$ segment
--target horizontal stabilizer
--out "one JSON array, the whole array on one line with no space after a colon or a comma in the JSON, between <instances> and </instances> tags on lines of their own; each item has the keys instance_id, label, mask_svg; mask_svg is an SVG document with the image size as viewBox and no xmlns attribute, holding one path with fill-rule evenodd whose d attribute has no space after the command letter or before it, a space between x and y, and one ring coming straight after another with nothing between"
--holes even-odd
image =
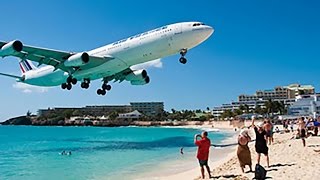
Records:
<instances>
[{"instance_id":1,"label":"horizontal stabilizer","mask_svg":"<svg viewBox=\"0 0 320 180\"><path fill-rule=\"evenodd\" d=\"M19 76L13 75L2 73L0 73L0 75L9 77L14 78L21 80L23 79L23 78Z\"/></svg>"}]
</instances>

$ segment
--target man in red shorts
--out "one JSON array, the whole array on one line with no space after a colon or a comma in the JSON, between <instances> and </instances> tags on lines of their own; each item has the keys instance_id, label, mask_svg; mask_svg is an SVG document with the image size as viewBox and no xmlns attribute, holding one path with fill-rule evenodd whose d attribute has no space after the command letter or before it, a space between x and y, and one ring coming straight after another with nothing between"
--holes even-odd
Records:
<instances>
[{"instance_id":1,"label":"man in red shorts","mask_svg":"<svg viewBox=\"0 0 320 180\"><path fill-rule=\"evenodd\" d=\"M200 168L201 166L201 171L202 179L206 178L205 177L204 171L204 167L202 166L205 166L209 175L209 178L211 178L210 169L208 165L209 151L211 145L211 141L210 140L207 136L208 136L208 134L205 130L201 135L197 134L195 135L194 140L195 145L199 146L198 147L197 158L199 160ZM197 137L201 137L201 140L197 140Z\"/></svg>"}]
</instances>

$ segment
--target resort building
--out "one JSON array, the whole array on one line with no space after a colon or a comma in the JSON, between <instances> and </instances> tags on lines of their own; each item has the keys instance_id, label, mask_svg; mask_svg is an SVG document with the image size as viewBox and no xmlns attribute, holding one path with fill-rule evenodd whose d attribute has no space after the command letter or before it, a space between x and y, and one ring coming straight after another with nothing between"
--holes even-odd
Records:
<instances>
[{"instance_id":1,"label":"resort building","mask_svg":"<svg viewBox=\"0 0 320 180\"><path fill-rule=\"evenodd\" d=\"M320 113L320 95L318 94L314 94L316 95L301 95L297 96L296 100L288 109L288 115L301 116L318 116Z\"/></svg>"},{"instance_id":2,"label":"resort building","mask_svg":"<svg viewBox=\"0 0 320 180\"><path fill-rule=\"evenodd\" d=\"M292 84L288 86L278 86L271 90L259 90L253 95L245 95L243 94L238 96L238 101L241 102L251 101L264 100L278 100L295 99L296 96L301 94L306 95L314 94L315 92L315 88L311 85Z\"/></svg>"},{"instance_id":3,"label":"resort building","mask_svg":"<svg viewBox=\"0 0 320 180\"><path fill-rule=\"evenodd\" d=\"M127 119L129 120L138 119L144 115L139 112L140 111L135 110L135 111L128 113L119 114L118 118L121 119Z\"/></svg>"},{"instance_id":4,"label":"resort building","mask_svg":"<svg viewBox=\"0 0 320 180\"><path fill-rule=\"evenodd\" d=\"M220 105L222 106L214 107L212 111L212 115L217 119L218 118L219 119L223 113L227 110L233 111L237 109L242 105L249 109L249 110L253 110L258 106L259 106L264 109L265 102L270 101L268 100L283 102L286 108L290 107L292 105L297 102L297 101L296 97L300 96L298 95L311 96L315 94L315 88L311 85L290 84L292 85L284 86L277 86L270 90L257 90L255 94L251 95L245 95L243 94L238 96L238 101L225 104Z\"/></svg>"},{"instance_id":5,"label":"resort building","mask_svg":"<svg viewBox=\"0 0 320 180\"><path fill-rule=\"evenodd\" d=\"M136 110L140 112L145 115L150 116L155 116L164 112L164 103L162 102L131 102L130 104L132 108L132 110Z\"/></svg>"},{"instance_id":6,"label":"resort building","mask_svg":"<svg viewBox=\"0 0 320 180\"><path fill-rule=\"evenodd\" d=\"M162 102L131 102L130 105L101 105L87 106L79 108L72 108L74 107L69 108L63 107L64 108L59 107L55 108L41 109L38 110L38 115L43 116L48 116L52 113L58 114L62 114L70 112L72 113L72 116L95 116L95 117L99 116L103 117L108 115L113 112L116 112L120 114L129 113L135 110L136 110L143 114L147 116L155 116L164 111L164 103Z\"/></svg>"}]
</instances>

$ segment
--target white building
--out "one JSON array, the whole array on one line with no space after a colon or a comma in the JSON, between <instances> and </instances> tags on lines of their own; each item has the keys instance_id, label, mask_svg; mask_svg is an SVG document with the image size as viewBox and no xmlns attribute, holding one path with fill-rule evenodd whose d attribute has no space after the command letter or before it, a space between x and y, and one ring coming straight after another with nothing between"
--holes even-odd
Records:
<instances>
[{"instance_id":1,"label":"white building","mask_svg":"<svg viewBox=\"0 0 320 180\"><path fill-rule=\"evenodd\" d=\"M289 115L302 116L315 116L320 114L320 95L318 94L314 94L316 95L300 95L296 97L296 101L288 108L288 113Z\"/></svg>"},{"instance_id":2,"label":"white building","mask_svg":"<svg viewBox=\"0 0 320 180\"><path fill-rule=\"evenodd\" d=\"M135 111L128 113L119 114L118 118L123 119L139 119L142 115L139 111L135 110Z\"/></svg>"}]
</instances>

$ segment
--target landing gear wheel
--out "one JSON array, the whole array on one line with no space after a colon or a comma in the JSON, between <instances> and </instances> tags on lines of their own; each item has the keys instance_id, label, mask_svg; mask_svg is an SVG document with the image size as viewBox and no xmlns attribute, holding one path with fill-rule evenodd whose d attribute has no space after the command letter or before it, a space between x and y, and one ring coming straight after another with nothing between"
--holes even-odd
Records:
<instances>
[{"instance_id":1,"label":"landing gear wheel","mask_svg":"<svg viewBox=\"0 0 320 180\"><path fill-rule=\"evenodd\" d=\"M73 78L72 77L71 83L74 85L77 83L77 79Z\"/></svg>"},{"instance_id":2,"label":"landing gear wheel","mask_svg":"<svg viewBox=\"0 0 320 180\"><path fill-rule=\"evenodd\" d=\"M179 60L180 63L185 64L187 63L187 59L183 57L182 56Z\"/></svg>"},{"instance_id":3,"label":"landing gear wheel","mask_svg":"<svg viewBox=\"0 0 320 180\"><path fill-rule=\"evenodd\" d=\"M67 90L71 90L72 86L71 84L67 84L66 86Z\"/></svg>"},{"instance_id":4,"label":"landing gear wheel","mask_svg":"<svg viewBox=\"0 0 320 180\"><path fill-rule=\"evenodd\" d=\"M102 90L101 95L104 95L102 96L106 95L106 91L104 90Z\"/></svg>"},{"instance_id":5,"label":"landing gear wheel","mask_svg":"<svg viewBox=\"0 0 320 180\"><path fill-rule=\"evenodd\" d=\"M86 87L86 83L82 82L81 84L81 88L85 88Z\"/></svg>"},{"instance_id":6,"label":"landing gear wheel","mask_svg":"<svg viewBox=\"0 0 320 180\"><path fill-rule=\"evenodd\" d=\"M88 89L89 88L89 84L84 82L81 83L81 88Z\"/></svg>"},{"instance_id":7,"label":"landing gear wheel","mask_svg":"<svg viewBox=\"0 0 320 180\"><path fill-rule=\"evenodd\" d=\"M98 89L97 92L98 95L101 95L102 94L102 90L100 89Z\"/></svg>"},{"instance_id":8,"label":"landing gear wheel","mask_svg":"<svg viewBox=\"0 0 320 180\"><path fill-rule=\"evenodd\" d=\"M111 85L107 85L105 89L108 91L112 90L111 89Z\"/></svg>"},{"instance_id":9,"label":"landing gear wheel","mask_svg":"<svg viewBox=\"0 0 320 180\"><path fill-rule=\"evenodd\" d=\"M102 85L102 89L105 90L110 91L111 89L111 85L109 85L105 83Z\"/></svg>"},{"instance_id":10,"label":"landing gear wheel","mask_svg":"<svg viewBox=\"0 0 320 180\"><path fill-rule=\"evenodd\" d=\"M107 88L107 84L105 83L103 84L102 85L102 89L106 89Z\"/></svg>"},{"instance_id":11,"label":"landing gear wheel","mask_svg":"<svg viewBox=\"0 0 320 180\"><path fill-rule=\"evenodd\" d=\"M73 78L71 77L73 76L69 76L67 79L67 83L70 84L71 83Z\"/></svg>"},{"instance_id":12,"label":"landing gear wheel","mask_svg":"<svg viewBox=\"0 0 320 180\"><path fill-rule=\"evenodd\" d=\"M62 83L61 86L62 89L66 89L67 88L67 84L66 83Z\"/></svg>"}]
</instances>

